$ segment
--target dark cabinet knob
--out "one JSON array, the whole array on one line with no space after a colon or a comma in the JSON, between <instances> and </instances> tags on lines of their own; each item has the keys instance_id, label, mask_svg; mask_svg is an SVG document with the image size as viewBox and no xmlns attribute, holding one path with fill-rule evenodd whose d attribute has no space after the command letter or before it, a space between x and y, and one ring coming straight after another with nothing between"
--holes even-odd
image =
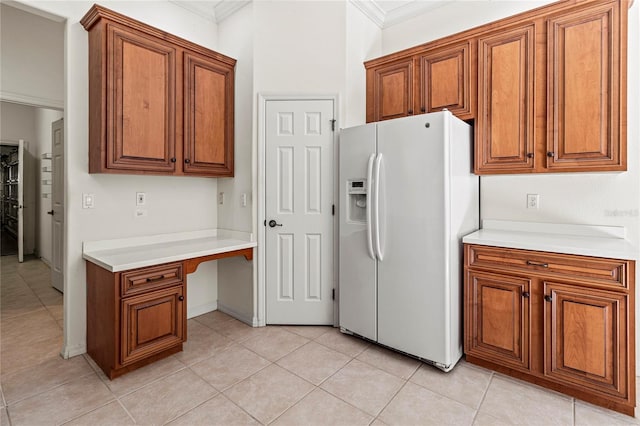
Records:
<instances>
[{"instance_id":1,"label":"dark cabinet knob","mask_svg":"<svg viewBox=\"0 0 640 426\"><path fill-rule=\"evenodd\" d=\"M547 152L547 157L554 157L554 152Z\"/></svg>"},{"instance_id":2,"label":"dark cabinet knob","mask_svg":"<svg viewBox=\"0 0 640 426\"><path fill-rule=\"evenodd\" d=\"M181 294L178 298L179 301L184 301L184 296L182 295Z\"/></svg>"},{"instance_id":3,"label":"dark cabinet knob","mask_svg":"<svg viewBox=\"0 0 640 426\"><path fill-rule=\"evenodd\" d=\"M534 156L534 154L532 153L528 153L527 156L529 158L533 158Z\"/></svg>"},{"instance_id":4,"label":"dark cabinet knob","mask_svg":"<svg viewBox=\"0 0 640 426\"><path fill-rule=\"evenodd\" d=\"M172 157L170 160L170 162L175 163L177 161L175 157Z\"/></svg>"},{"instance_id":5,"label":"dark cabinet knob","mask_svg":"<svg viewBox=\"0 0 640 426\"><path fill-rule=\"evenodd\" d=\"M528 292L523 292L522 295L522 297L528 298L530 297L530 293Z\"/></svg>"},{"instance_id":6,"label":"dark cabinet knob","mask_svg":"<svg viewBox=\"0 0 640 426\"><path fill-rule=\"evenodd\" d=\"M190 162L190 158L189 160L188 158L183 161L187 164L191 163Z\"/></svg>"},{"instance_id":7,"label":"dark cabinet knob","mask_svg":"<svg viewBox=\"0 0 640 426\"><path fill-rule=\"evenodd\" d=\"M544 297L545 301L550 302L552 301L552 296L550 295L545 295Z\"/></svg>"},{"instance_id":8,"label":"dark cabinet knob","mask_svg":"<svg viewBox=\"0 0 640 426\"><path fill-rule=\"evenodd\" d=\"M425 106L421 107L421 112L424 113L426 112L426 108L424 107Z\"/></svg>"},{"instance_id":9,"label":"dark cabinet knob","mask_svg":"<svg viewBox=\"0 0 640 426\"><path fill-rule=\"evenodd\" d=\"M411 115L413 114L413 110L408 110L408 114Z\"/></svg>"}]
</instances>

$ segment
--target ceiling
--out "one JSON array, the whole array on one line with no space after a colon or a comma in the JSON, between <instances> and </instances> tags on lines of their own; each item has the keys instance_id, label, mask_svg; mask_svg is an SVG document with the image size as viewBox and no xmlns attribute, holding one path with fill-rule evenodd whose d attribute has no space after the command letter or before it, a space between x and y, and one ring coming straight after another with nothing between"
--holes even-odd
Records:
<instances>
[{"instance_id":1,"label":"ceiling","mask_svg":"<svg viewBox=\"0 0 640 426\"><path fill-rule=\"evenodd\" d=\"M348 0L359 9L377 25L381 28L387 27L403 21L441 6L455 0ZM168 0L171 2L213 21L219 23L238 10L253 0Z\"/></svg>"}]
</instances>

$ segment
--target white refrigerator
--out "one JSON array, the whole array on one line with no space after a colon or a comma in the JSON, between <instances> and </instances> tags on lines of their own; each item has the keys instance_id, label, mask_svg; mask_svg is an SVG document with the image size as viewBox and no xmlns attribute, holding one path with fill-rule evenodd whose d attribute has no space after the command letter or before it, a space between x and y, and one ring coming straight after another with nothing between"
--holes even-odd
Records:
<instances>
[{"instance_id":1,"label":"white refrigerator","mask_svg":"<svg viewBox=\"0 0 640 426\"><path fill-rule=\"evenodd\" d=\"M479 178L472 173L472 127L445 111L361 125L341 130L339 149L340 220L339 237L339 320L341 331L359 336L421 359L448 372L462 356L462 236L479 229Z\"/></svg>"}]
</instances>

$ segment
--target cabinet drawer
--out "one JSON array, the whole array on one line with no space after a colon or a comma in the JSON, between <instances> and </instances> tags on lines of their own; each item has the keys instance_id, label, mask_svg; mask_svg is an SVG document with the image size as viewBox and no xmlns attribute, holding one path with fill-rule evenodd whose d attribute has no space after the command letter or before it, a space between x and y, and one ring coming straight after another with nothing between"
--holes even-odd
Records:
<instances>
[{"instance_id":1,"label":"cabinet drawer","mask_svg":"<svg viewBox=\"0 0 640 426\"><path fill-rule=\"evenodd\" d=\"M569 255L514 249L509 249L485 246L468 245L466 258L467 266L516 271L524 271L567 278L587 280L606 286L621 288L628 287L627 275L628 271L628 261L573 255Z\"/></svg>"},{"instance_id":2,"label":"cabinet drawer","mask_svg":"<svg viewBox=\"0 0 640 426\"><path fill-rule=\"evenodd\" d=\"M136 294L181 283L183 280L183 272L182 263L179 262L132 270L121 273L121 295L122 297Z\"/></svg>"}]
</instances>

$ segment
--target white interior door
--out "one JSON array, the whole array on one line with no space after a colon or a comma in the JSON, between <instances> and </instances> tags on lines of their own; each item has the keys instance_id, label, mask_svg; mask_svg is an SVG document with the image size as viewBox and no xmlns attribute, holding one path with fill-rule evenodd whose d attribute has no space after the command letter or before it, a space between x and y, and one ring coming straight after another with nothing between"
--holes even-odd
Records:
<instances>
[{"instance_id":1,"label":"white interior door","mask_svg":"<svg viewBox=\"0 0 640 426\"><path fill-rule=\"evenodd\" d=\"M52 258L51 279L53 287L62 292L63 290L63 281L64 227L64 145L63 118L52 123L52 209L50 212L52 215Z\"/></svg>"},{"instance_id":2,"label":"white interior door","mask_svg":"<svg viewBox=\"0 0 640 426\"><path fill-rule=\"evenodd\" d=\"M333 190L334 180L334 133L332 127L334 116L334 100L268 100L266 106L265 178L266 274L266 323L271 324L333 324L334 309L332 296L334 285L333 254L334 242Z\"/></svg>"},{"instance_id":3,"label":"white interior door","mask_svg":"<svg viewBox=\"0 0 640 426\"><path fill-rule=\"evenodd\" d=\"M18 184L17 203L17 232L18 254L18 261L23 263L24 251L24 178L24 140L19 140L18 149L18 163L17 180Z\"/></svg>"}]
</instances>

